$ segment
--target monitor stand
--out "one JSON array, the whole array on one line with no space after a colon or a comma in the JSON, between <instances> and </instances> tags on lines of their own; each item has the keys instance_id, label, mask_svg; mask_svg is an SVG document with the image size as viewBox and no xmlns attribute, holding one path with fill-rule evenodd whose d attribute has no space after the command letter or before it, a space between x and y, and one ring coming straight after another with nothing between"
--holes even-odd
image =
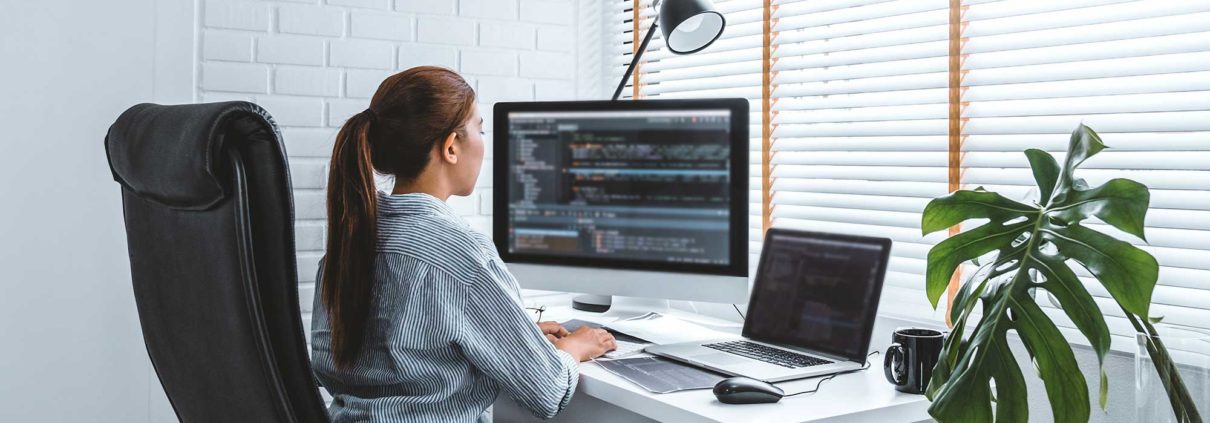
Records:
<instances>
[{"instance_id":1,"label":"monitor stand","mask_svg":"<svg viewBox=\"0 0 1210 423\"><path fill-rule=\"evenodd\" d=\"M573 297L572 302L573 309L590 312L601 313L608 311L612 304L612 296L608 295L597 295L586 294Z\"/></svg>"}]
</instances>

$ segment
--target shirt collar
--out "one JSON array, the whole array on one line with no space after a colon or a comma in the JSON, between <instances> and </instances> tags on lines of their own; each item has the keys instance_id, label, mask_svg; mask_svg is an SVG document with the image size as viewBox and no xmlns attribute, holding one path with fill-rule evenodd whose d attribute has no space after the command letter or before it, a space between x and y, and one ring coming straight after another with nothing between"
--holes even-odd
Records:
<instances>
[{"instance_id":1,"label":"shirt collar","mask_svg":"<svg viewBox=\"0 0 1210 423\"><path fill-rule=\"evenodd\" d=\"M387 215L438 215L457 218L457 213L445 202L427 193L389 194L378 191L378 207L380 214Z\"/></svg>"}]
</instances>

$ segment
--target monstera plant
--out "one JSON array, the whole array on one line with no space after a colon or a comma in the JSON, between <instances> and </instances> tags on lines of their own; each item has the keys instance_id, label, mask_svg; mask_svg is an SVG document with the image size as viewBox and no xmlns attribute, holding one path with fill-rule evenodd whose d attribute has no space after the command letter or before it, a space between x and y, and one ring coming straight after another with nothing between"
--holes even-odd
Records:
<instances>
[{"instance_id":1,"label":"monstera plant","mask_svg":"<svg viewBox=\"0 0 1210 423\"><path fill-rule=\"evenodd\" d=\"M1085 225L1091 217L1145 241L1144 218L1149 206L1149 191L1145 185L1126 179L1114 179L1093 188L1073 174L1079 165L1106 147L1092 129L1082 125L1073 132L1063 165L1045 151L1033 149L1025 151L1040 193L1034 204L1026 204L983 189L961 190L931 201L923 212L922 229L925 234L948 229L971 219L984 223L944 240L929 251L927 261L927 295L935 308L945 292L957 267L969 261L979 268L967 278L953 299L950 315L953 326L926 392L932 403L928 412L940 422L1024 422L1028 419L1026 381L1008 343L1009 331L1017 334L1041 378L1056 422L1087 422L1091 406L1086 381L1067 340L1036 301L1047 292L1088 341L1102 362L1110 346L1110 335L1101 310L1070 266L1082 266L1101 283L1139 333L1157 334L1148 310L1159 273L1156 258L1131 244ZM1158 342L1147 347L1170 398L1178 421L1201 421L1168 351ZM1109 384L1102 368L1100 375L1100 407L1104 408Z\"/></svg>"}]
</instances>

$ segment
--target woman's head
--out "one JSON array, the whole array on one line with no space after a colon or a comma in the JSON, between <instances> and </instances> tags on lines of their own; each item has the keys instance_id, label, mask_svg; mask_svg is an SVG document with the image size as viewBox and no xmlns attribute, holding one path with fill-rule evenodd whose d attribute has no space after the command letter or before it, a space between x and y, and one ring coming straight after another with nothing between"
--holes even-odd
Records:
<instances>
[{"instance_id":1,"label":"woman's head","mask_svg":"<svg viewBox=\"0 0 1210 423\"><path fill-rule=\"evenodd\" d=\"M470 194L478 176L484 151L474 90L456 73L445 68L421 66L393 75L382 82L366 110L350 118L339 131L334 145L329 174L327 199L328 225L327 253L322 274L322 300L327 310L331 327L334 360L338 367L348 367L354 362L364 338L373 283L377 212L376 172L395 176L396 184L423 185L441 197Z\"/></svg>"},{"instance_id":2,"label":"woman's head","mask_svg":"<svg viewBox=\"0 0 1210 423\"><path fill-rule=\"evenodd\" d=\"M359 116L354 116L345 126L353 125L356 119L369 119L368 138L373 167L380 173L389 174L402 181L414 180L429 170L442 172L426 176L436 178L445 177L456 195L469 195L482 160L482 153L475 157L466 157L477 151L481 153L480 119L477 112L475 92L463 78L453 71L439 67L423 66L409 69L384 80L371 100L369 108ZM475 141L479 148L468 152L468 141ZM472 173L469 168L471 164L475 165Z\"/></svg>"}]
</instances>

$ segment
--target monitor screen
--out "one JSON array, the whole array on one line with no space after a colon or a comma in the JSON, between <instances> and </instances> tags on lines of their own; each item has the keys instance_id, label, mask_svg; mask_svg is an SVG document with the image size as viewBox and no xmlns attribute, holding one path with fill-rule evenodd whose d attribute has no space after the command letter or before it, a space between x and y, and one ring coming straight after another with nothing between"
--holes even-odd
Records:
<instances>
[{"instance_id":1,"label":"monitor screen","mask_svg":"<svg viewBox=\"0 0 1210 423\"><path fill-rule=\"evenodd\" d=\"M729 107L709 108L664 108L648 110L513 110L505 114L507 140L506 157L496 157L497 163L507 166L504 179L496 182L498 190L504 185L505 214L501 254L510 258L546 258L553 264L608 265L627 268L658 268L662 265L732 267L735 254L733 223L735 184L742 181L746 192L746 173L736 182L733 155L735 117ZM738 212L746 215L746 206Z\"/></svg>"},{"instance_id":2,"label":"monitor screen","mask_svg":"<svg viewBox=\"0 0 1210 423\"><path fill-rule=\"evenodd\" d=\"M862 359L867 351L890 249L890 241L885 239L831 235L773 229L768 232L746 320L744 335L757 340L793 345L856 360Z\"/></svg>"}]
</instances>

